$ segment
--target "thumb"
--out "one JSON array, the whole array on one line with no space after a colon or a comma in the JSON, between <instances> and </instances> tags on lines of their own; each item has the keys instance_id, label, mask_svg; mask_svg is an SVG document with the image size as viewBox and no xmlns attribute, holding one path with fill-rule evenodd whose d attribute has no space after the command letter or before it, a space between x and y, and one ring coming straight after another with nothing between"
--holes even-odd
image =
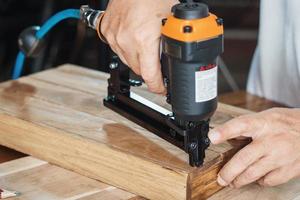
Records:
<instances>
[{"instance_id":1,"label":"thumb","mask_svg":"<svg viewBox=\"0 0 300 200\"><path fill-rule=\"evenodd\" d=\"M146 84L151 92L162 94L165 93L165 87L163 83L163 79L161 69L160 59L159 52L159 42L158 40L157 44L150 47L145 47L142 52L140 52L139 56L139 60L141 75Z\"/></svg>"},{"instance_id":2,"label":"thumb","mask_svg":"<svg viewBox=\"0 0 300 200\"><path fill-rule=\"evenodd\" d=\"M242 116L231 120L222 125L219 126L211 130L208 135L209 138L213 144L218 144L226 141L230 139L241 137L248 137L255 138L256 136L257 131L262 127L260 120L258 119L257 118L255 114L253 114L246 116Z\"/></svg>"}]
</instances>

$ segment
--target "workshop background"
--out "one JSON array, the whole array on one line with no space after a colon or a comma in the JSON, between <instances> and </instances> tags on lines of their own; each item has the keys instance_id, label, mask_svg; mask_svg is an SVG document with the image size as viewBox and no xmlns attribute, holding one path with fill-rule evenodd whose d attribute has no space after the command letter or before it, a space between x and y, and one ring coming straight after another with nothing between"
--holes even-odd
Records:
<instances>
[{"instance_id":1,"label":"workshop background","mask_svg":"<svg viewBox=\"0 0 300 200\"><path fill-rule=\"evenodd\" d=\"M258 32L259 14L259 0L202 0L209 5L211 11L224 19L225 33L225 51L220 62L221 67L219 79L219 93L223 93L231 91L245 89L248 74L252 58L256 45ZM87 67L103 71L107 71L109 53L108 47L99 40L94 30L86 28L84 24L74 20L68 20L61 23L48 34L46 41L46 46L37 58L33 59L26 59L23 75L25 75L60 65L66 63L70 63ZM24 28L34 25L40 25L56 12L68 8L78 8L84 4L89 4L92 8L99 9L104 9L108 0L92 0L88 1L78 0L62 0L58 1L50 0L41 1L35 0L26 0L22 1L14 0L0 0L0 82L10 79L13 67L18 50L17 41L18 35Z\"/></svg>"}]
</instances>

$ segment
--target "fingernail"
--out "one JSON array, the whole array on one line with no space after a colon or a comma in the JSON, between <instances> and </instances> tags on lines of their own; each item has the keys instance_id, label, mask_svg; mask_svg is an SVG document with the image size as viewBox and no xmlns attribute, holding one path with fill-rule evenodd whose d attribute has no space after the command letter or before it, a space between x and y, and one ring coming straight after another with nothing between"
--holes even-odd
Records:
<instances>
[{"instance_id":1,"label":"fingernail","mask_svg":"<svg viewBox=\"0 0 300 200\"><path fill-rule=\"evenodd\" d=\"M220 139L220 133L214 130L211 130L208 134L208 136L210 140L213 144L216 144Z\"/></svg>"},{"instance_id":2,"label":"fingernail","mask_svg":"<svg viewBox=\"0 0 300 200\"><path fill-rule=\"evenodd\" d=\"M218 175L217 180L217 181L220 186L224 186L222 187L229 185L220 177L222 176Z\"/></svg>"}]
</instances>

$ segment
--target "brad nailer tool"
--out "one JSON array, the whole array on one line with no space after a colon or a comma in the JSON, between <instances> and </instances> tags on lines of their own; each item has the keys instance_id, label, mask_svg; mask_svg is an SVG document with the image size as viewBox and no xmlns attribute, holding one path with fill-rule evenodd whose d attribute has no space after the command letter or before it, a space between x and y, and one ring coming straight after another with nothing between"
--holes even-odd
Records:
<instances>
[{"instance_id":1,"label":"brad nailer tool","mask_svg":"<svg viewBox=\"0 0 300 200\"><path fill-rule=\"evenodd\" d=\"M140 86L141 82L130 79L130 69L120 61L117 55L113 55L110 65L110 77L108 80L108 92L107 96L104 100L104 105L138 124L171 143L184 150L189 154L189 162L191 166L200 166L204 163L205 152L210 142L207 135L209 130L209 123L210 119L217 107L217 58L223 51L223 20L210 13L207 5L190 1L183 3L179 3L172 8L172 14L166 19L162 19L162 53L161 57L162 69L165 84L167 88L167 102L172 106L172 112L130 91L130 86ZM103 14L85 7L82 12L85 17L87 24L97 30L101 38L104 39L100 31L101 21Z\"/></svg>"}]
</instances>

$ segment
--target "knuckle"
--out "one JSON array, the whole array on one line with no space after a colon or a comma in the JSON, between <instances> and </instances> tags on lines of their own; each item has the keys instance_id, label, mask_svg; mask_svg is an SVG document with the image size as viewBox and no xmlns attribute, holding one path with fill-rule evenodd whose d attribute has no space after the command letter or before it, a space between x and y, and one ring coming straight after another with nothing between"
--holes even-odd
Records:
<instances>
[{"instance_id":1,"label":"knuckle","mask_svg":"<svg viewBox=\"0 0 300 200\"><path fill-rule=\"evenodd\" d=\"M234 188L238 189L243 185L238 181L240 180L236 180L231 183Z\"/></svg>"},{"instance_id":2,"label":"knuckle","mask_svg":"<svg viewBox=\"0 0 300 200\"><path fill-rule=\"evenodd\" d=\"M266 166L270 169L275 169L280 166L280 163L277 161L279 160L277 160L271 156L269 157L267 157L264 159L265 165Z\"/></svg>"},{"instance_id":3,"label":"knuckle","mask_svg":"<svg viewBox=\"0 0 300 200\"><path fill-rule=\"evenodd\" d=\"M151 73L143 73L142 76L145 82L147 82L149 84L153 85L155 83L154 78L155 80L155 76Z\"/></svg>"},{"instance_id":4,"label":"knuckle","mask_svg":"<svg viewBox=\"0 0 300 200\"><path fill-rule=\"evenodd\" d=\"M248 166L249 162L251 162L252 158L251 160L251 154L252 156L251 152L248 151L250 150L244 149L245 150L241 151L242 152L238 154L238 159L243 166Z\"/></svg>"},{"instance_id":5,"label":"knuckle","mask_svg":"<svg viewBox=\"0 0 300 200\"><path fill-rule=\"evenodd\" d=\"M259 178L258 175L258 173L256 169L252 167L251 167L245 171L243 177L244 175L244 179L250 181L248 182L252 181L251 182Z\"/></svg>"},{"instance_id":6,"label":"knuckle","mask_svg":"<svg viewBox=\"0 0 300 200\"><path fill-rule=\"evenodd\" d=\"M152 80L150 81L145 81L148 87L148 90L155 93L162 93L164 89L165 88L161 88L160 85Z\"/></svg>"},{"instance_id":7,"label":"knuckle","mask_svg":"<svg viewBox=\"0 0 300 200\"><path fill-rule=\"evenodd\" d=\"M266 187L264 180L265 179L258 181L258 184L263 187Z\"/></svg>"},{"instance_id":8,"label":"knuckle","mask_svg":"<svg viewBox=\"0 0 300 200\"><path fill-rule=\"evenodd\" d=\"M235 132L236 130L240 130L247 131L249 128L249 124L250 126L252 122L251 121L248 117L242 116L240 117L238 117L234 119L230 122L226 124L226 132Z\"/></svg>"},{"instance_id":9,"label":"knuckle","mask_svg":"<svg viewBox=\"0 0 300 200\"><path fill-rule=\"evenodd\" d=\"M229 134L235 133L237 128L240 129L245 129L243 128L247 125L245 125L243 120L241 120L243 119L238 117L229 121L223 125L222 124L222 128L219 129L220 134L222 134L222 136L226 136L224 135Z\"/></svg>"},{"instance_id":10,"label":"knuckle","mask_svg":"<svg viewBox=\"0 0 300 200\"><path fill-rule=\"evenodd\" d=\"M222 181L223 179L226 183L230 183L232 181L233 177L229 171L228 173L228 171L223 169L223 171L222 169L219 173L220 177L222 177Z\"/></svg>"},{"instance_id":11,"label":"knuckle","mask_svg":"<svg viewBox=\"0 0 300 200\"><path fill-rule=\"evenodd\" d=\"M156 93L157 93L161 92L159 87L155 85L149 85L148 83L148 87L149 91Z\"/></svg>"},{"instance_id":12,"label":"knuckle","mask_svg":"<svg viewBox=\"0 0 300 200\"><path fill-rule=\"evenodd\" d=\"M263 187L267 187L267 185L265 185L263 180L262 180L258 182L259 185Z\"/></svg>"},{"instance_id":13,"label":"knuckle","mask_svg":"<svg viewBox=\"0 0 300 200\"><path fill-rule=\"evenodd\" d=\"M271 178L267 177L263 179L262 184L263 186L270 187L275 186L275 184L273 180Z\"/></svg>"},{"instance_id":14,"label":"knuckle","mask_svg":"<svg viewBox=\"0 0 300 200\"><path fill-rule=\"evenodd\" d=\"M240 125L241 126L245 129L250 125L252 124L252 120L248 117L246 116L242 116L237 118L238 122Z\"/></svg>"},{"instance_id":15,"label":"knuckle","mask_svg":"<svg viewBox=\"0 0 300 200\"><path fill-rule=\"evenodd\" d=\"M158 89L153 87L149 87L149 91L155 93L159 93L159 90Z\"/></svg>"},{"instance_id":16,"label":"knuckle","mask_svg":"<svg viewBox=\"0 0 300 200\"><path fill-rule=\"evenodd\" d=\"M247 179L246 178L242 176L238 176L232 183L232 185L236 188L241 188L242 186L247 184Z\"/></svg>"}]
</instances>

